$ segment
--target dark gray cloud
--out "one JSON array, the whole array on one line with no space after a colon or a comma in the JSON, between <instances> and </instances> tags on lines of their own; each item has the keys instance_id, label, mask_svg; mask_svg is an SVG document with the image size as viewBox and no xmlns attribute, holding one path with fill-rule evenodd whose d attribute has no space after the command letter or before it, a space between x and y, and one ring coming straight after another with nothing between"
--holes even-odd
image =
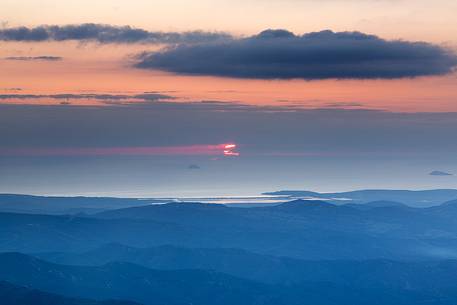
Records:
<instances>
[{"instance_id":1,"label":"dark gray cloud","mask_svg":"<svg viewBox=\"0 0 457 305\"><path fill-rule=\"evenodd\" d=\"M229 40L231 36L225 33L196 31L186 32L157 32L126 26L117 26L102 24L85 23L87 24L65 25L43 25L35 27L20 27L0 29L0 40L7 41L21 41L28 42L51 41L66 41L70 40L89 41L94 41L100 43L186 43L207 42L222 39Z\"/></svg>"},{"instance_id":2,"label":"dark gray cloud","mask_svg":"<svg viewBox=\"0 0 457 305\"><path fill-rule=\"evenodd\" d=\"M435 176L453 176L453 174L447 172L436 170L434 171L433 171L428 175Z\"/></svg>"},{"instance_id":3,"label":"dark gray cloud","mask_svg":"<svg viewBox=\"0 0 457 305\"><path fill-rule=\"evenodd\" d=\"M204 43L195 45L179 45L167 48L161 52L147 52L138 56L137 67L163 70L178 73L194 75L208 75L228 77L267 79L345 79L389 79L446 74L452 72L457 65L457 55L443 47L425 42L391 41L358 32L339 32L325 31L310 33L299 36L285 30L267 30L257 35L246 38Z\"/></svg>"},{"instance_id":4,"label":"dark gray cloud","mask_svg":"<svg viewBox=\"0 0 457 305\"><path fill-rule=\"evenodd\" d=\"M243 156L253 153L259 154L276 152L345 155L398 155L402 156L421 155L454 155L457 148L457 142L453 141L457 127L457 113L392 113L380 111L331 109L309 110L298 109L292 110L285 107L259 107L213 102L182 103L158 101L141 105L121 107L108 106L104 107L0 105L0 148L35 147L113 147L136 146L178 146L200 144L238 143ZM187 166L195 162L190 162L182 166Z\"/></svg>"},{"instance_id":5,"label":"dark gray cloud","mask_svg":"<svg viewBox=\"0 0 457 305\"><path fill-rule=\"evenodd\" d=\"M59 61L63 59L62 57L56 56L10 56L12 57L7 57L4 59L8 60L27 61Z\"/></svg>"},{"instance_id":6,"label":"dark gray cloud","mask_svg":"<svg viewBox=\"0 0 457 305\"><path fill-rule=\"evenodd\" d=\"M432 179L425 174L432 168L457 170L457 142L455 138L457 127L457 113L394 113L378 111L330 109L318 110L275 111L271 108L246 106L215 102L194 103L158 102L143 105L119 107L110 106L100 107L17 105L0 105L0 192L55 194L91 194L109 193L118 196L164 197L183 192L185 196L233 194L257 194L270 189L319 189L325 186L322 190L364 188L455 188L455 179ZM206 156L93 156L75 157L13 156L3 154L14 149L145 147L232 143L238 144L239 158L219 158L215 160ZM198 164L202 170L186 170L190 164Z\"/></svg>"}]
</instances>

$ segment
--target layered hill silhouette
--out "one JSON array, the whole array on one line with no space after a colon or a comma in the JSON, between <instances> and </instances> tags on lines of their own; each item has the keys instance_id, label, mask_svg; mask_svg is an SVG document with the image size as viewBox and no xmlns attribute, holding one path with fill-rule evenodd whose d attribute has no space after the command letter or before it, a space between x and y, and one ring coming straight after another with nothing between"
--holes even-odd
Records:
<instances>
[{"instance_id":1,"label":"layered hill silhouette","mask_svg":"<svg viewBox=\"0 0 457 305\"><path fill-rule=\"evenodd\" d=\"M37 290L11 284L7 282L0 281L0 299L2 304L13 305L85 305L139 305L138 303L123 301L99 301L77 298L70 298Z\"/></svg>"},{"instance_id":2,"label":"layered hill silhouette","mask_svg":"<svg viewBox=\"0 0 457 305\"><path fill-rule=\"evenodd\" d=\"M330 282L343 285L348 284L360 287L365 285L372 286L382 286L388 283L402 289L416 282L417 287L426 287L427 281L439 283L443 279L457 278L457 261L449 260L443 262L435 260L415 262L401 262L383 259L371 260L304 260L257 254L240 249L231 249L185 248L173 246L163 246L151 248L134 248L116 244L109 244L94 250L83 253L43 253L34 255L44 260L60 264L80 266L101 266L115 262L127 262L153 269L168 270L196 269L203 270L210 270L267 284L283 284L296 285L309 282ZM420 274L424 275L416 278Z\"/></svg>"},{"instance_id":3,"label":"layered hill silhouette","mask_svg":"<svg viewBox=\"0 0 457 305\"><path fill-rule=\"evenodd\" d=\"M0 212L5 212L43 214L61 215L66 214L93 214L109 210L131 207L138 207L146 204L167 203L164 199L117 198L103 197L70 197L38 196L11 194L0 194ZM290 197L290 200L303 198L320 200L330 202L336 204L365 204L371 202L398 202L413 207L426 207L437 206L448 201L457 200L457 190L453 189L440 189L436 190L411 191L407 190L362 190L346 192L332 193L321 193L309 191L285 191L269 192L264 194L285 197ZM259 198L259 203L241 203L233 204L233 206L248 207L271 205L264 203Z\"/></svg>"},{"instance_id":4,"label":"layered hill silhouette","mask_svg":"<svg viewBox=\"0 0 457 305\"><path fill-rule=\"evenodd\" d=\"M67 266L49 263L32 257L17 253L5 253L0 255L0 279L19 285L24 285L52 293L58 293L68 296L101 299L128 299L147 304L244 304L256 304L262 297L276 298L274 291L268 286L210 271L192 270L165 271L148 269L140 266L127 263L112 263L96 267Z\"/></svg>"},{"instance_id":5,"label":"layered hill silhouette","mask_svg":"<svg viewBox=\"0 0 457 305\"><path fill-rule=\"evenodd\" d=\"M148 200L142 200L134 198L121 198L99 197L63 197L41 196L22 195L12 194L0 194L0 212L30 213L37 214L52 214L56 215L63 214L73 214L84 213L91 214L111 209L115 209L143 205L147 203L153 203L162 202L164 201L150 199Z\"/></svg>"},{"instance_id":6,"label":"layered hill silhouette","mask_svg":"<svg viewBox=\"0 0 457 305\"><path fill-rule=\"evenodd\" d=\"M266 192L265 195L288 196L295 198L313 198L332 202L338 204L350 203L361 204L376 201L393 201L402 203L412 207L429 207L439 205L447 201L457 199L457 189L451 189L423 190L418 191L404 190L389 190L376 189L372 190L361 190L345 192L323 193L302 190L287 190L272 192Z\"/></svg>"},{"instance_id":7,"label":"layered hill silhouette","mask_svg":"<svg viewBox=\"0 0 457 305\"><path fill-rule=\"evenodd\" d=\"M110 204L108 199L102 211L80 214L59 215L53 202L48 213L38 215L36 210L29 213L0 212L0 281L6 282L4 291L0 284L0 292L20 305L31 298L52 305L56 302L73 305L125 304L125 300L147 305L304 305L408 305L413 304L454 305L457 298L457 205L455 199L433 207L415 208L398 201L381 200L362 204L300 199L269 206L242 208L200 203L182 203L154 204L140 201Z\"/></svg>"},{"instance_id":8,"label":"layered hill silhouette","mask_svg":"<svg viewBox=\"0 0 457 305\"><path fill-rule=\"evenodd\" d=\"M118 243L133 247L145 248L171 244L177 246L195 248L237 248L268 255L287 256L304 259L363 259L386 258L392 259L427 258L454 258L457 245L455 235L457 224L453 215L457 215L453 203L438 207L423 209L406 208L398 205L378 206L362 209L349 205L338 206L330 203L318 201L297 200L276 206L256 208L229 208L221 205L176 203L160 205L150 205L102 212L89 217L0 213L0 251L15 251L32 253L63 251L84 252L109 243Z\"/></svg>"},{"instance_id":9,"label":"layered hill silhouette","mask_svg":"<svg viewBox=\"0 0 457 305\"><path fill-rule=\"evenodd\" d=\"M401 263L389 261L346 262L327 262L328 266L323 269L325 262L318 263L314 267L318 274L309 273L306 280L298 284L286 284L269 285L216 272L200 270L183 270L167 271L155 270L128 263L111 263L97 267L68 266L53 264L18 253L0 254L0 280L7 281L17 285L24 285L52 293L89 298L129 299L146 304L199 304L203 305L256 304L274 305L323 304L408 304L426 303L431 304L452 304L457 296L457 262L453 261L421 263ZM439 298L430 298L439 294Z\"/></svg>"}]
</instances>

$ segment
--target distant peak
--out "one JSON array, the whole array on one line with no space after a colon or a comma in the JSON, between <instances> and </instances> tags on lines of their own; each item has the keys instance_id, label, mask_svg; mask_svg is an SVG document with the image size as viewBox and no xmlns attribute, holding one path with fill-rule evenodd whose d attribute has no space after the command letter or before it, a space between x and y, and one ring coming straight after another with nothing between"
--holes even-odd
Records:
<instances>
[{"instance_id":1,"label":"distant peak","mask_svg":"<svg viewBox=\"0 0 457 305\"><path fill-rule=\"evenodd\" d=\"M308 200L298 199L292 201L286 202L279 205L276 207L285 208L293 208L298 207L302 208L313 207L332 207L336 206L328 202L319 200Z\"/></svg>"},{"instance_id":2,"label":"distant peak","mask_svg":"<svg viewBox=\"0 0 457 305\"><path fill-rule=\"evenodd\" d=\"M457 199L449 201L443 203L441 206L448 206L457 207Z\"/></svg>"},{"instance_id":3,"label":"distant peak","mask_svg":"<svg viewBox=\"0 0 457 305\"><path fill-rule=\"evenodd\" d=\"M169 206L188 207L225 207L224 205L220 204L215 204L199 202L194 202L178 201L175 201L160 205L163 206Z\"/></svg>"}]
</instances>

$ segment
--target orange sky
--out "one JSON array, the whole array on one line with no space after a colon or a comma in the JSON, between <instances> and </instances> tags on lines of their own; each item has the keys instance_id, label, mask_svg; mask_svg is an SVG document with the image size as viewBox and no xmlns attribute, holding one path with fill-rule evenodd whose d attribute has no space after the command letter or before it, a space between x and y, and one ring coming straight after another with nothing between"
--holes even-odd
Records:
<instances>
[{"instance_id":1,"label":"orange sky","mask_svg":"<svg viewBox=\"0 0 457 305\"><path fill-rule=\"evenodd\" d=\"M23 56L54 55L64 57L62 61L51 62L41 61L24 61L0 60L2 68L0 72L1 93L11 94L10 88L23 88L18 94L32 93L36 94L73 93L115 93L132 94L150 91L159 91L178 97L178 101L191 101L208 100L229 101L259 105L294 105L307 108L334 107L382 109L392 111L457 111L457 75L453 74L448 76L397 80L336 80L314 81L292 80L283 81L275 80L252 80L210 77L188 76L180 76L157 71L146 71L130 67L128 56L141 50L158 48L144 45L126 46L107 45L101 46L92 43L82 46L77 43L3 43L0 52L2 58L19 54ZM3 100L2 103L60 103L58 101ZM93 104L93 101L72 101L73 104Z\"/></svg>"}]
</instances>

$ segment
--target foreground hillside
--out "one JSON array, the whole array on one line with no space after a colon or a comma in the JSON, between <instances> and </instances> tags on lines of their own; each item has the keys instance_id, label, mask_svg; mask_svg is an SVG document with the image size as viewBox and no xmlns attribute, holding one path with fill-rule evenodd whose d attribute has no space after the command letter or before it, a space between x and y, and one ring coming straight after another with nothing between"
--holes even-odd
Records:
<instances>
[{"instance_id":1,"label":"foreground hillside","mask_svg":"<svg viewBox=\"0 0 457 305\"><path fill-rule=\"evenodd\" d=\"M17 253L0 254L0 280L5 280L15 284L36 288L47 292L63 294L67 296L100 299L128 299L150 305L161 304L171 304L182 305L186 304L219 305L242 304L285 305L315 304L319 305L340 304L356 305L371 304L387 305L410 304L454 304L457 297L457 262L448 262L419 265L388 262L344 263L330 263L326 268L324 263L316 264L313 269L321 273L316 276L304 273L307 279L300 283L270 285L235 277L212 271L194 270L159 271L127 263L112 263L97 267L67 266L50 263Z\"/></svg>"},{"instance_id":2,"label":"foreground hillside","mask_svg":"<svg viewBox=\"0 0 457 305\"><path fill-rule=\"evenodd\" d=\"M35 289L31 289L20 286L18 286L5 282L0 282L0 296L1 304L10 305L140 305L136 303L124 301L98 301L76 298L72 298L64 297L54 294L43 292Z\"/></svg>"},{"instance_id":3,"label":"foreground hillside","mask_svg":"<svg viewBox=\"0 0 457 305\"><path fill-rule=\"evenodd\" d=\"M297 285L312 282L322 282L340 284L346 284L356 287L382 287L387 285L401 289L415 289L425 291L431 287L457 287L457 260L399 261L382 259L370 260L304 260L256 254L238 249L207 249L183 248L172 246L164 246L144 249L128 247L115 244L110 244L92 251L81 253L41 253L34 256L50 262L81 267L88 266L105 266L112 263L119 262L129 263L153 269L168 270L187 270L191 269L210 270L267 284L287 285Z\"/></svg>"}]
</instances>

